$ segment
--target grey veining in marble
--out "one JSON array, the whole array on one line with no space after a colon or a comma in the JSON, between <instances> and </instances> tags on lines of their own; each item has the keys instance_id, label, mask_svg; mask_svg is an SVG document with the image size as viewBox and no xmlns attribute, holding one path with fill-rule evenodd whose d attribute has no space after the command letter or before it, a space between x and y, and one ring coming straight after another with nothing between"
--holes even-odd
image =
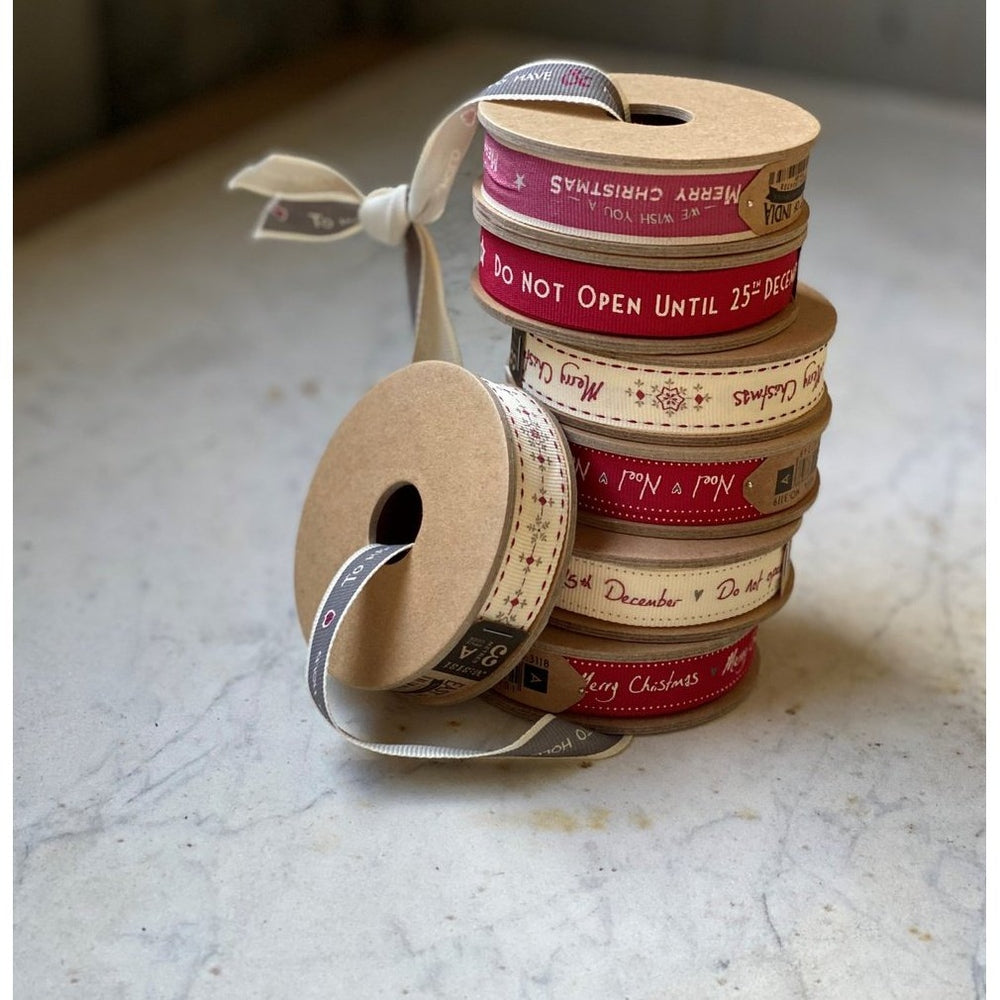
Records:
<instances>
[{"instance_id":1,"label":"grey veining in marble","mask_svg":"<svg viewBox=\"0 0 1000 1000\"><path fill-rule=\"evenodd\" d=\"M761 628L762 672L754 693L735 713L697 730L640 739L620 757L591 766L449 765L373 758L337 739L310 706L290 586L298 510L319 454L339 420L367 387L410 357L400 253L360 239L325 247L249 242L257 201L223 191L231 172L274 148L324 159L367 188L406 180L424 137L443 112L515 63L556 52L556 45L498 36L456 40L399 60L18 243L15 258L15 886L15 995L26 998L619 998L938 999L985 997L983 228L984 112L976 106L612 50L580 53L609 68L719 77L779 93L810 108L825 126L810 169L811 224L800 276L834 301L840 316L826 371L835 414L820 448L821 494L795 539L796 589L788 606ZM474 304L466 286L478 243L466 196L477 166L469 154L446 216L435 228L453 313L469 368L500 379L508 335ZM512 720L477 704L439 722L454 734L505 732Z\"/></svg>"}]
</instances>

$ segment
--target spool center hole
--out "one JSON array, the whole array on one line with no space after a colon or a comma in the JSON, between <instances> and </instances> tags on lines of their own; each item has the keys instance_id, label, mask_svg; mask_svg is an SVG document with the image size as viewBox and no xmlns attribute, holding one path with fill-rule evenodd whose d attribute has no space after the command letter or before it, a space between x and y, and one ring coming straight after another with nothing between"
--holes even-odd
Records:
<instances>
[{"instance_id":1,"label":"spool center hole","mask_svg":"<svg viewBox=\"0 0 1000 1000\"><path fill-rule=\"evenodd\" d=\"M407 544L416 540L422 521L422 500L418 490L412 483L402 483L389 489L374 512L372 534L374 542L382 544ZM394 562L404 557L409 553L404 553L390 561Z\"/></svg>"},{"instance_id":2,"label":"spool center hole","mask_svg":"<svg viewBox=\"0 0 1000 1000\"><path fill-rule=\"evenodd\" d=\"M681 125L691 121L694 117L692 113L678 108L656 105L645 105L637 104L630 107L630 119L633 124L652 126L668 126Z\"/></svg>"}]
</instances>

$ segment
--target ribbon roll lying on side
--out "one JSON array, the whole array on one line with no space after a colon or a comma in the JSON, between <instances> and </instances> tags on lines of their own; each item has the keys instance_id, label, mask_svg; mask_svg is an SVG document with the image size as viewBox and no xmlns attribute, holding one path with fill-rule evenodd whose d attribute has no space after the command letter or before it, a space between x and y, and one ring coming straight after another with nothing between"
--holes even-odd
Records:
<instances>
[{"instance_id":1,"label":"ribbon roll lying on side","mask_svg":"<svg viewBox=\"0 0 1000 1000\"><path fill-rule=\"evenodd\" d=\"M603 756L623 749L624 743L549 716L507 746L483 751L373 741L353 735L336 721L335 681L366 690L390 691L420 702L447 705L470 700L500 680L530 646L547 622L571 548L575 523L574 485L566 443L552 416L522 391L488 382L451 363L430 361L412 364L382 380L359 401L337 429L319 463L303 507L296 549L296 600L303 632L309 639L308 687L322 715L356 745L388 755L445 759L508 756L557 757Z\"/></svg>"}]
</instances>

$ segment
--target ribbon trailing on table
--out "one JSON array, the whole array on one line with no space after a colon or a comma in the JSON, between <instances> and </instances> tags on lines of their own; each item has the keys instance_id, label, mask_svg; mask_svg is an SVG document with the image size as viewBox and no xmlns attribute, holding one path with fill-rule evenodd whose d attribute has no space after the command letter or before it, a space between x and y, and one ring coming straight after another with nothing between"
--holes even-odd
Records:
<instances>
[{"instance_id":1,"label":"ribbon trailing on table","mask_svg":"<svg viewBox=\"0 0 1000 1000\"><path fill-rule=\"evenodd\" d=\"M409 551L410 544L371 544L354 553L334 576L320 605L311 631L307 681L315 705L326 720L347 740L358 747L387 756L437 760L474 759L509 757L556 758L566 759L607 757L618 753L630 744L631 736L599 733L547 713L510 744L485 750L472 750L423 744L396 744L365 740L354 735L336 721L331 694L331 674L327 667L336 634L345 614L365 584L379 569Z\"/></svg>"}]
</instances>

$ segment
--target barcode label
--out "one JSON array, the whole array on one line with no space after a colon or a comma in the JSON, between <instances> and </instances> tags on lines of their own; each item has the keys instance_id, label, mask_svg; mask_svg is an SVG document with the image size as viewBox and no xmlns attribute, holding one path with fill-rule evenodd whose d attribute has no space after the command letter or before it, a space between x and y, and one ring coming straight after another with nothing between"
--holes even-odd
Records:
<instances>
[{"instance_id":1,"label":"barcode label","mask_svg":"<svg viewBox=\"0 0 1000 1000\"><path fill-rule=\"evenodd\" d=\"M803 482L814 474L817 468L818 462L818 457L819 443L817 442L810 450L799 457L795 464L794 480L796 484Z\"/></svg>"},{"instance_id":2,"label":"barcode label","mask_svg":"<svg viewBox=\"0 0 1000 1000\"><path fill-rule=\"evenodd\" d=\"M773 186L781 184L787 181L791 181L795 180L805 173L810 159L807 155L799 162L769 173L769 184Z\"/></svg>"}]
</instances>

